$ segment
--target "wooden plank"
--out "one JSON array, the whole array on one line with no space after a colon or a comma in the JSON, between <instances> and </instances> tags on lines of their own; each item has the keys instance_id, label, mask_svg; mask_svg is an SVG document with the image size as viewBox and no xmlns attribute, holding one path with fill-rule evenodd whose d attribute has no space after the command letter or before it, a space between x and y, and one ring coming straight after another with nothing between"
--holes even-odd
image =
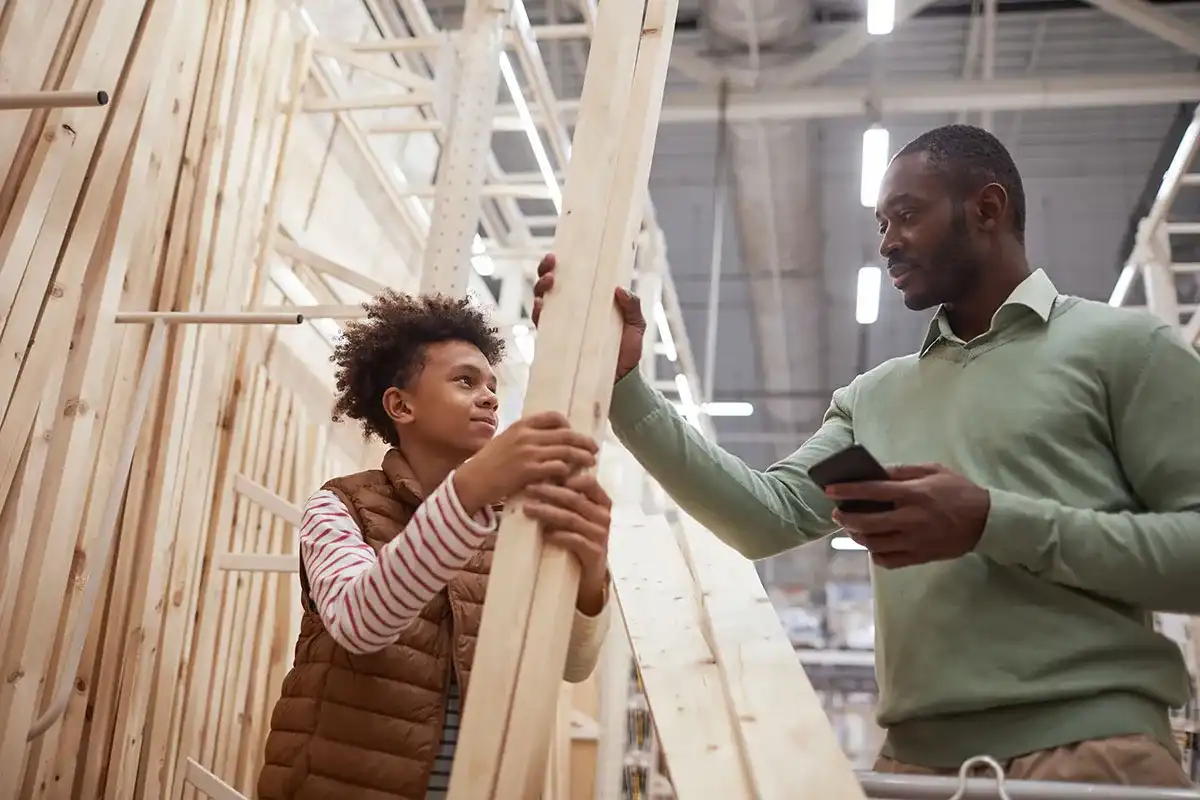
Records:
<instances>
[{"instance_id":1,"label":"wooden plank","mask_svg":"<svg viewBox=\"0 0 1200 800\"><path fill-rule=\"evenodd\" d=\"M732 717L737 720L742 749L752 778L754 796L766 800L782 800L804 796L857 800L865 797L849 762L836 739L822 705L799 662L752 563L727 546L685 514L679 514L679 544L703 599L706 631L721 669Z\"/></svg>"},{"instance_id":2,"label":"wooden plank","mask_svg":"<svg viewBox=\"0 0 1200 800\"><path fill-rule=\"evenodd\" d=\"M757 800L741 750L741 743L724 694L722 672L706 630L703 600L670 523L663 517L628 513L614 515L609 561L613 582L658 736L670 767L676 796L682 800L717 797L733 800Z\"/></svg>"},{"instance_id":3,"label":"wooden plank","mask_svg":"<svg viewBox=\"0 0 1200 800\"><path fill-rule=\"evenodd\" d=\"M573 426L600 436L606 419L619 330L611 304L613 287L628 278L660 109L677 5L673 0L655 0L648 6L636 0L604 5L593 41L554 252L561 254L561 275L546 303L541 324L543 344L532 364L524 411L565 410ZM537 527L518 513L519 498L502 521L476 658L487 670L474 675L449 792L454 800L533 797L544 774L556 698L547 688L557 683L564 664L578 581L578 565L570 555L556 548L543 548ZM522 718L520 727L511 723L517 708Z\"/></svg>"}]
</instances>

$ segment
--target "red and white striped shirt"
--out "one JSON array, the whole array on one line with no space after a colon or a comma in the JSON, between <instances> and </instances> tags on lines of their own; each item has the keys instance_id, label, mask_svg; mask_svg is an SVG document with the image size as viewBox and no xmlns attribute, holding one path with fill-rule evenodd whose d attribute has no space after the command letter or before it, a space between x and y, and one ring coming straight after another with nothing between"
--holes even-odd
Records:
<instances>
[{"instance_id":1,"label":"red and white striped shirt","mask_svg":"<svg viewBox=\"0 0 1200 800\"><path fill-rule=\"evenodd\" d=\"M468 516L455 491L452 472L420 505L402 533L383 547L378 557L364 539L354 519L333 491L319 490L306 503L301 520L300 554L310 585L310 595L325 626L336 642L354 654L374 653L393 643L419 612L465 564L488 536L497 533L499 517L489 508ZM608 626L609 603L593 618L576 611L563 678L570 682L581 682L591 673Z\"/></svg>"},{"instance_id":2,"label":"red and white striped shirt","mask_svg":"<svg viewBox=\"0 0 1200 800\"><path fill-rule=\"evenodd\" d=\"M393 643L403 629L467 562L489 534L497 532L498 518L490 508L471 516L462 507L450 476L420 505L403 532L381 549L378 559L352 517L334 492L323 490L311 496L304 509L300 534L300 554L309 580L311 597L325 626L335 641L354 654L374 653Z\"/></svg>"}]
</instances>

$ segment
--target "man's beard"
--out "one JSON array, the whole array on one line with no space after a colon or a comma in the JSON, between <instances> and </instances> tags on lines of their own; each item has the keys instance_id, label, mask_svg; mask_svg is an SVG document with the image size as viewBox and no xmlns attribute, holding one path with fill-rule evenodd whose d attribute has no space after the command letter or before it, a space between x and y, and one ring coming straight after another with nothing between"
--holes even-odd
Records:
<instances>
[{"instance_id":1,"label":"man's beard","mask_svg":"<svg viewBox=\"0 0 1200 800\"><path fill-rule=\"evenodd\" d=\"M941 278L937 287L937 302L952 304L971 292L980 282L983 269L983 264L971 246L970 238L966 223L965 208L961 202L955 202L950 232L930 258L929 263L932 274Z\"/></svg>"}]
</instances>

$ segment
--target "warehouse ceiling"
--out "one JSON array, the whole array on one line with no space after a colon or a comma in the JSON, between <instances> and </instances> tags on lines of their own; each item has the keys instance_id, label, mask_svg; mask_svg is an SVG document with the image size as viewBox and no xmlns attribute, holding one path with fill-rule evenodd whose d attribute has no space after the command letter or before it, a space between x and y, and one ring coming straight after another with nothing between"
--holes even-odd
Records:
<instances>
[{"instance_id":1,"label":"warehouse ceiling","mask_svg":"<svg viewBox=\"0 0 1200 800\"><path fill-rule=\"evenodd\" d=\"M853 321L858 267L879 262L872 212L859 204L861 136L876 121L890 129L892 151L923 130L955 120L984 124L1009 145L1025 177L1030 220L1027 240L1032 262L1047 269L1062 291L1107 298L1128 245L1124 233L1183 101L1200 100L1200 10L1194 4L1096 0L1091 4L1062 0L897 0L895 32L883 37L866 36L858 0L682 0L650 188L655 218L665 234L670 277L694 365L691 384L702 400L752 402L752 416L712 419L720 442L759 468L790 452L818 425L832 389L849 381L860 368L913 350L927 317L906 311L885 289L877 323L863 330ZM499 191L485 203L485 227L508 229L528 268L552 240L555 209L545 192L524 191L514 197ZM462 0L363 0L383 36L424 35L461 26ZM587 54L586 35L546 35L537 46L554 97L552 116L569 124L577 106ZM501 125L494 135L490 182L531 185L543 180L528 136L519 127ZM588 19L588 0L530 0L523 5L533 26L577 27ZM322 35L351 40L369 35L340 22L334 6L353 0L306 0L306 5L323 5ZM808 558L790 559L795 581L816 582L828 561L812 548ZM542 100L546 93L523 65L517 77L525 96ZM501 117L517 117L509 92L501 91ZM679 366L660 359L665 391ZM703 397L708 374L713 376L712 397ZM548 128L541 106L532 112Z\"/></svg>"}]
</instances>

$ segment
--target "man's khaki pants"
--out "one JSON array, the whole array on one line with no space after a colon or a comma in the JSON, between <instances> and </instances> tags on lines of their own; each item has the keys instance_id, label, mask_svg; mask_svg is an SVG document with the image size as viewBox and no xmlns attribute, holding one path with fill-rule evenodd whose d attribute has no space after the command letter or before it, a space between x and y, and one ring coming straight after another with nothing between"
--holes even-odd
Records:
<instances>
[{"instance_id":1,"label":"man's khaki pants","mask_svg":"<svg viewBox=\"0 0 1200 800\"><path fill-rule=\"evenodd\" d=\"M1179 755L1148 736L1132 735L1085 742L1034 753L1004 762L1006 778L1016 780L1052 781L1167 788L1193 788L1192 784L1182 768ZM958 769L936 770L906 764L880 755L874 767L875 772L910 775L957 775ZM974 773L980 777L990 777L990 769L982 765Z\"/></svg>"}]
</instances>

